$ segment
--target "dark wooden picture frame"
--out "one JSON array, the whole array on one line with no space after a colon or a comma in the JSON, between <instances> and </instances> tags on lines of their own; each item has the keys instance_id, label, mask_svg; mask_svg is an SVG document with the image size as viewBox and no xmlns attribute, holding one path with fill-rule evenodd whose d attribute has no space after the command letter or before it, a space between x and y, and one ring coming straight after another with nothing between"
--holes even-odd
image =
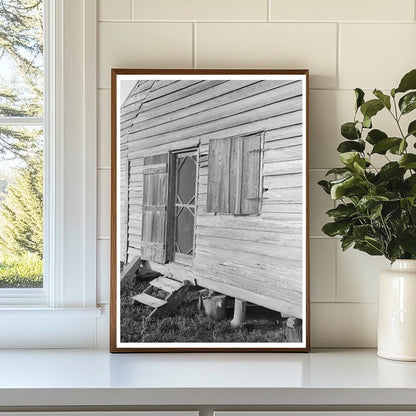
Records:
<instances>
[{"instance_id":1,"label":"dark wooden picture frame","mask_svg":"<svg viewBox=\"0 0 416 416\"><path fill-rule=\"evenodd\" d=\"M186 352L251 351L264 352L277 351L308 352L310 348L308 154L308 70L195 70L113 69L111 89L111 265L110 352ZM193 319L193 314L216 335L198 338L199 328L186 319ZM189 323L189 327L177 328L178 321ZM181 321L181 311L186 311L188 318ZM244 322L246 310L252 321ZM217 332L216 324L226 333Z\"/></svg>"}]
</instances>

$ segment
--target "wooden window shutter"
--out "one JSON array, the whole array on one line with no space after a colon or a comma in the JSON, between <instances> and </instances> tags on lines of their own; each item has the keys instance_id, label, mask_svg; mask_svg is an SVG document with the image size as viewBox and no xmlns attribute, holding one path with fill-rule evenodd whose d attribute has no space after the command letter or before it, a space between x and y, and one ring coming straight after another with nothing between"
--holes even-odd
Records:
<instances>
[{"instance_id":1,"label":"wooden window shutter","mask_svg":"<svg viewBox=\"0 0 416 416\"><path fill-rule=\"evenodd\" d=\"M240 215L259 214L261 192L260 194L261 184L261 162L262 158L261 147L261 138L260 134L249 136L247 136L241 139L243 143L243 147L241 165L241 172L240 205L239 210L236 209L235 213Z\"/></svg>"},{"instance_id":2,"label":"wooden window shutter","mask_svg":"<svg viewBox=\"0 0 416 416\"><path fill-rule=\"evenodd\" d=\"M210 140L209 144L208 169L208 186L207 211L212 212L229 213L230 211L229 200L230 202L229 188L230 182L229 178L230 172L230 161L231 139L227 138L225 139Z\"/></svg>"},{"instance_id":3,"label":"wooden window shutter","mask_svg":"<svg viewBox=\"0 0 416 416\"><path fill-rule=\"evenodd\" d=\"M143 178L143 194L142 217L142 229L141 258L159 263L166 263L167 259L166 239L167 233L168 188L169 186L169 174L168 170L169 162L169 154L161 154L159 155L144 157Z\"/></svg>"},{"instance_id":4,"label":"wooden window shutter","mask_svg":"<svg viewBox=\"0 0 416 416\"><path fill-rule=\"evenodd\" d=\"M207 212L227 213L238 215L259 214L260 198L261 146L261 134L254 135L221 139L216 139L210 140L209 149L208 187L207 206Z\"/></svg>"}]
</instances>

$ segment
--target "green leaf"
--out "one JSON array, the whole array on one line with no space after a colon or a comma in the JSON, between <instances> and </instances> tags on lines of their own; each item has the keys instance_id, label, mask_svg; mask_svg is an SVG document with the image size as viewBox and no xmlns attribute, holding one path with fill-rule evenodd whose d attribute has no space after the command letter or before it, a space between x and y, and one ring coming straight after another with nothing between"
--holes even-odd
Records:
<instances>
[{"instance_id":1,"label":"green leaf","mask_svg":"<svg viewBox=\"0 0 416 416\"><path fill-rule=\"evenodd\" d=\"M389 200L387 197L378 195L364 195L361 199L357 205L358 209L364 212L369 209L376 205L380 202Z\"/></svg>"},{"instance_id":2,"label":"green leaf","mask_svg":"<svg viewBox=\"0 0 416 416\"><path fill-rule=\"evenodd\" d=\"M347 204L340 204L335 208L327 211L326 214L330 217L336 220L341 219L347 217L349 217L357 212L355 207L354 204L349 203Z\"/></svg>"},{"instance_id":3,"label":"green leaf","mask_svg":"<svg viewBox=\"0 0 416 416\"><path fill-rule=\"evenodd\" d=\"M404 155L399 159L399 161L398 162L401 167L407 169L416 169L416 155L414 154L409 153Z\"/></svg>"},{"instance_id":4,"label":"green leaf","mask_svg":"<svg viewBox=\"0 0 416 416\"><path fill-rule=\"evenodd\" d=\"M349 229L350 229L351 225L349 221L341 221L337 222L334 222L325 224L322 228L322 231L327 235L331 237L336 237L334 236L338 235L342 236L347 234Z\"/></svg>"},{"instance_id":5,"label":"green leaf","mask_svg":"<svg viewBox=\"0 0 416 416\"><path fill-rule=\"evenodd\" d=\"M370 209L370 213L369 218L373 220L374 220L380 217L382 212L383 206L380 202L379 204L377 204L371 208Z\"/></svg>"},{"instance_id":6,"label":"green leaf","mask_svg":"<svg viewBox=\"0 0 416 416\"><path fill-rule=\"evenodd\" d=\"M349 248L353 245L354 241L354 238L351 236L350 236L346 235L348 236L343 236L341 240L341 246L343 251L347 250Z\"/></svg>"},{"instance_id":7,"label":"green leaf","mask_svg":"<svg viewBox=\"0 0 416 416\"><path fill-rule=\"evenodd\" d=\"M389 111L391 108L391 103L390 98L389 96L384 94L381 90L374 89L373 94L381 101L385 108L386 107Z\"/></svg>"},{"instance_id":8,"label":"green leaf","mask_svg":"<svg viewBox=\"0 0 416 416\"><path fill-rule=\"evenodd\" d=\"M381 102L377 99L373 99L368 101L363 104L362 105L360 109L365 118L370 118L376 115L379 111L383 109L384 107L383 103Z\"/></svg>"},{"instance_id":9,"label":"green leaf","mask_svg":"<svg viewBox=\"0 0 416 416\"><path fill-rule=\"evenodd\" d=\"M382 131L377 129L370 130L367 136L366 141L373 145L374 145L381 140L387 138L388 136L387 134Z\"/></svg>"},{"instance_id":10,"label":"green leaf","mask_svg":"<svg viewBox=\"0 0 416 416\"><path fill-rule=\"evenodd\" d=\"M416 120L415 120L411 122L408 127L408 135L412 135L416 137Z\"/></svg>"},{"instance_id":11,"label":"green leaf","mask_svg":"<svg viewBox=\"0 0 416 416\"><path fill-rule=\"evenodd\" d=\"M395 146L399 147L401 143L402 139L400 138L392 137L388 137L377 142L374 146L372 152L372 154L385 154L386 152L387 151Z\"/></svg>"},{"instance_id":12,"label":"green leaf","mask_svg":"<svg viewBox=\"0 0 416 416\"><path fill-rule=\"evenodd\" d=\"M358 128L357 127L357 122L348 122L341 125L341 135L347 139L350 140L355 140L360 138L361 134Z\"/></svg>"},{"instance_id":13,"label":"green leaf","mask_svg":"<svg viewBox=\"0 0 416 416\"><path fill-rule=\"evenodd\" d=\"M416 89L416 69L413 69L403 76L403 77L400 82L399 87L395 89L395 93L400 92L404 93L405 92L409 90Z\"/></svg>"},{"instance_id":14,"label":"green leaf","mask_svg":"<svg viewBox=\"0 0 416 416\"><path fill-rule=\"evenodd\" d=\"M365 94L363 90L359 88L355 88L356 102L356 111L358 111L358 110L364 102L364 98Z\"/></svg>"},{"instance_id":15,"label":"green leaf","mask_svg":"<svg viewBox=\"0 0 416 416\"><path fill-rule=\"evenodd\" d=\"M332 185L330 195L331 193L331 198L335 200L342 198L347 190L355 186L358 182L359 181L357 177L353 176L350 176L352 177L342 179L341 181L337 181Z\"/></svg>"},{"instance_id":16,"label":"green leaf","mask_svg":"<svg viewBox=\"0 0 416 416\"><path fill-rule=\"evenodd\" d=\"M354 171L358 173L362 174L366 171L365 170L367 164L366 160L362 158L358 158L358 159L354 161L353 166Z\"/></svg>"},{"instance_id":17,"label":"green leaf","mask_svg":"<svg viewBox=\"0 0 416 416\"><path fill-rule=\"evenodd\" d=\"M330 186L329 182L325 180L322 180L318 182L318 185L321 186L324 191L328 194L330 194Z\"/></svg>"},{"instance_id":18,"label":"green leaf","mask_svg":"<svg viewBox=\"0 0 416 416\"><path fill-rule=\"evenodd\" d=\"M416 108L416 92L410 92L402 97L399 101L399 107L402 114L406 114L412 111Z\"/></svg>"},{"instance_id":19,"label":"green leaf","mask_svg":"<svg viewBox=\"0 0 416 416\"><path fill-rule=\"evenodd\" d=\"M331 174L339 175L343 176L348 173L351 173L351 169L350 169L346 167L341 167L343 168L335 168L331 169L326 172L326 176L330 175Z\"/></svg>"},{"instance_id":20,"label":"green leaf","mask_svg":"<svg viewBox=\"0 0 416 416\"><path fill-rule=\"evenodd\" d=\"M353 237L357 240L364 240L365 236L369 235L367 234L372 234L373 230L371 226L369 225L358 225L357 227L356 225L352 231L352 233Z\"/></svg>"},{"instance_id":21,"label":"green leaf","mask_svg":"<svg viewBox=\"0 0 416 416\"><path fill-rule=\"evenodd\" d=\"M381 255L383 254L381 250L381 249L378 248L373 246L373 245L368 242L356 242L354 246L354 248L364 252L370 255L375 256Z\"/></svg>"},{"instance_id":22,"label":"green leaf","mask_svg":"<svg viewBox=\"0 0 416 416\"><path fill-rule=\"evenodd\" d=\"M400 143L398 145L392 146L389 150L392 154L401 155L402 155L405 150L407 149L408 145L406 139L400 139Z\"/></svg>"},{"instance_id":23,"label":"green leaf","mask_svg":"<svg viewBox=\"0 0 416 416\"><path fill-rule=\"evenodd\" d=\"M395 162L390 162L381 167L381 168L378 174L378 178L379 177L381 181L388 181L392 178L394 177L402 179L406 171L406 169L400 167L399 163Z\"/></svg>"},{"instance_id":24,"label":"green leaf","mask_svg":"<svg viewBox=\"0 0 416 416\"><path fill-rule=\"evenodd\" d=\"M359 159L359 154L356 152L346 152L339 155L339 157L340 161L347 166L348 166L352 167L354 162L358 159Z\"/></svg>"},{"instance_id":25,"label":"green leaf","mask_svg":"<svg viewBox=\"0 0 416 416\"><path fill-rule=\"evenodd\" d=\"M361 140L357 140L359 141L347 141L341 142L337 148L337 151L341 153L349 152L353 151L362 152L365 150L365 142Z\"/></svg>"},{"instance_id":26,"label":"green leaf","mask_svg":"<svg viewBox=\"0 0 416 416\"><path fill-rule=\"evenodd\" d=\"M372 128L372 122L371 117L367 116L364 116L362 124L363 126L363 128Z\"/></svg>"},{"instance_id":27,"label":"green leaf","mask_svg":"<svg viewBox=\"0 0 416 416\"><path fill-rule=\"evenodd\" d=\"M406 251L412 254L416 254L416 226L412 226L407 228L399 235L398 241L401 247Z\"/></svg>"}]
</instances>

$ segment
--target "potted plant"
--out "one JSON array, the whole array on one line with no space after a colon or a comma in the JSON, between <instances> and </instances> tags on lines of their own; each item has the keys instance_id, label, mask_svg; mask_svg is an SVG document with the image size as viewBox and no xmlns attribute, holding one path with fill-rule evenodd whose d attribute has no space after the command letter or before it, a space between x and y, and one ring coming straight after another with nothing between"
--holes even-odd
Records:
<instances>
[{"instance_id":1,"label":"potted plant","mask_svg":"<svg viewBox=\"0 0 416 416\"><path fill-rule=\"evenodd\" d=\"M416 109L416 69L413 69L402 78L397 88L393 88L389 94L377 89L373 91L373 97L367 101L363 89L355 88L356 99L354 119L341 125L341 134L345 140L340 143L337 149L342 166L329 170L326 175L333 175L333 179L320 181L319 185L337 202L337 207L326 212L332 220L321 228L326 235L340 238L342 249L354 248L375 256L385 256L391 263L391 269L381 274L379 284L379 304L378 355L385 358L416 361L416 155L415 150L416 120L404 122L404 116ZM387 111L395 122L395 132L384 132L373 126L373 117L381 111ZM384 159L382 166L374 160L381 158Z\"/></svg>"}]
</instances>

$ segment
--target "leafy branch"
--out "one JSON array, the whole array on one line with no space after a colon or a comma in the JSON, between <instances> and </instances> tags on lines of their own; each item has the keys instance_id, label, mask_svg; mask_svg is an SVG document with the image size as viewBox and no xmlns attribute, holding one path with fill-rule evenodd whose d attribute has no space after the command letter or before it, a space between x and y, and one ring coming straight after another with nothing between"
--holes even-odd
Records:
<instances>
[{"instance_id":1,"label":"leafy branch","mask_svg":"<svg viewBox=\"0 0 416 416\"><path fill-rule=\"evenodd\" d=\"M324 225L322 229L325 234L331 237L340 237L342 249L354 248L372 255L381 255L393 262L397 259L416 259L416 153L409 151L409 146L416 136L416 119L410 122L405 133L401 124L402 117L416 109L416 69L413 69L402 78L397 88L393 88L389 96L376 88L373 92L374 97L366 102L364 90L355 88L356 99L354 120L341 125L341 134L345 140L341 142L337 148L343 166L329 170L326 176L333 174L336 178L332 180L322 180L318 183L334 200L338 201L337 207L326 212L333 221ZM373 117L383 110L388 112L394 120L397 127L397 134L390 135L373 127ZM382 155L387 159L387 163L377 169L373 160L376 155Z\"/></svg>"}]
</instances>

